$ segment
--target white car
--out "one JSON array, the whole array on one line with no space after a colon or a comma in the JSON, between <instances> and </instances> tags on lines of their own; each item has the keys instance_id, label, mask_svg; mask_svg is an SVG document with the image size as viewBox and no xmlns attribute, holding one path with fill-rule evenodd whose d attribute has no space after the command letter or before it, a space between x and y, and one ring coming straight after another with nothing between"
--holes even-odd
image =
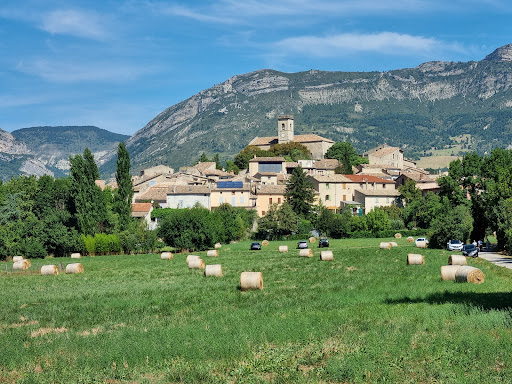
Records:
<instances>
[{"instance_id":1,"label":"white car","mask_svg":"<svg viewBox=\"0 0 512 384\"><path fill-rule=\"evenodd\" d=\"M418 243L423 242L427 244L430 242L426 239L428 238L422 237L419 238L418 237L415 241L415 245L418 246Z\"/></svg>"},{"instance_id":2,"label":"white car","mask_svg":"<svg viewBox=\"0 0 512 384\"><path fill-rule=\"evenodd\" d=\"M449 242L447 244L447 250L450 251L462 251L463 247L463 243L459 240L449 240Z\"/></svg>"}]
</instances>

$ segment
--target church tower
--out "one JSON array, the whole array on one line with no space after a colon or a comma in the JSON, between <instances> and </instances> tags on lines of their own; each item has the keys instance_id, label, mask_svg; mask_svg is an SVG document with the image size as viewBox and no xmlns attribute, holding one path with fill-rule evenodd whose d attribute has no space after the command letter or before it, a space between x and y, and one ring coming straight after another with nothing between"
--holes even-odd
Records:
<instances>
[{"instance_id":1,"label":"church tower","mask_svg":"<svg viewBox=\"0 0 512 384\"><path fill-rule=\"evenodd\" d=\"M278 144L285 144L294 141L294 120L292 115L279 115L278 118Z\"/></svg>"}]
</instances>

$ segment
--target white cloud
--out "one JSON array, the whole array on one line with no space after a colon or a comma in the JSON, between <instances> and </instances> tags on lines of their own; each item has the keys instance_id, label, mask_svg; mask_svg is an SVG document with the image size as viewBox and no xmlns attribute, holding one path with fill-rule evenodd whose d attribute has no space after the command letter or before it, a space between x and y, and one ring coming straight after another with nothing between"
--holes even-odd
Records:
<instances>
[{"instance_id":1,"label":"white cloud","mask_svg":"<svg viewBox=\"0 0 512 384\"><path fill-rule=\"evenodd\" d=\"M103 17L92 11L82 11L70 9L66 10L56 10L42 14L42 18L40 28L45 31L54 34L62 34L98 40L104 40L108 35L106 27L107 21Z\"/></svg>"},{"instance_id":2,"label":"white cloud","mask_svg":"<svg viewBox=\"0 0 512 384\"><path fill-rule=\"evenodd\" d=\"M18 64L17 69L20 72L39 77L49 82L62 83L99 82L115 83L135 80L145 75L158 72L157 66L133 66L112 62L105 63L99 62L66 62L54 61L43 59L35 59L28 64L22 63Z\"/></svg>"},{"instance_id":3,"label":"white cloud","mask_svg":"<svg viewBox=\"0 0 512 384\"><path fill-rule=\"evenodd\" d=\"M414 55L427 56L432 53L441 51L445 51L449 49L461 52L463 49L455 44L451 45L442 42L433 38L388 32L363 34L348 33L325 36L303 36L287 38L272 44L272 55L277 56L300 55L318 57L342 57L351 54L361 52L370 52L391 55Z\"/></svg>"}]
</instances>

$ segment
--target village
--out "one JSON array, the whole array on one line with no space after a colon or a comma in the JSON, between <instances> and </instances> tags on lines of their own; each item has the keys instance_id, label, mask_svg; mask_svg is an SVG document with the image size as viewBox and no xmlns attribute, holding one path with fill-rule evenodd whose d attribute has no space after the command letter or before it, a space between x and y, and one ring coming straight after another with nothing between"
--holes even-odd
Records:
<instances>
[{"instance_id":1,"label":"village","mask_svg":"<svg viewBox=\"0 0 512 384\"><path fill-rule=\"evenodd\" d=\"M238 174L217 169L215 162L200 162L193 166L182 167L177 171L165 165L159 165L142 170L139 176L132 177L134 192L131 216L143 218L151 229L156 228L157 223L151 216L151 212L156 205L162 208L190 208L198 204L210 210L214 210L222 204L227 203L233 206L256 210L259 217L263 217L273 203L282 204L285 200L286 184L294 169L300 166L306 172L316 191L315 202L321 204L334 212L349 206L353 214L366 214L376 207L383 207L393 205L399 195L398 186L405 184L406 180L413 180L424 195L428 192L438 192L437 176L417 167L415 162L405 158L402 149L383 144L362 154L368 161L368 164L361 164L353 168L353 174L336 174L335 170L339 165L339 160L323 158L335 141L313 134L301 135L294 135L294 120L292 115L280 115L277 122L277 137L256 137L248 144L266 150L275 144L300 143L307 147L313 156L311 160L286 161L284 157L255 157L249 161L249 167ZM99 181L98 185L105 187L105 182Z\"/></svg>"}]
</instances>

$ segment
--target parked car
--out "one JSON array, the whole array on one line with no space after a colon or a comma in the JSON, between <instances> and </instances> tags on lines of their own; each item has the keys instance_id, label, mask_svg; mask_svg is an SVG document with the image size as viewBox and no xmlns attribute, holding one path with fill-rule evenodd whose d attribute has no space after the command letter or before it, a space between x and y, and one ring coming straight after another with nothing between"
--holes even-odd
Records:
<instances>
[{"instance_id":1,"label":"parked car","mask_svg":"<svg viewBox=\"0 0 512 384\"><path fill-rule=\"evenodd\" d=\"M306 241L299 241L297 245L297 249L307 249L308 247L308 242Z\"/></svg>"},{"instance_id":2,"label":"parked car","mask_svg":"<svg viewBox=\"0 0 512 384\"><path fill-rule=\"evenodd\" d=\"M478 257L478 253L479 253L478 247L473 244L467 244L463 246L462 253L465 256L473 257Z\"/></svg>"},{"instance_id":3,"label":"parked car","mask_svg":"<svg viewBox=\"0 0 512 384\"><path fill-rule=\"evenodd\" d=\"M430 242L426 239L428 238L422 237L419 238L418 237L415 241L415 245L417 246L419 242L425 242L427 244Z\"/></svg>"},{"instance_id":4,"label":"parked car","mask_svg":"<svg viewBox=\"0 0 512 384\"><path fill-rule=\"evenodd\" d=\"M462 251L463 245L463 243L459 240L449 240L449 242L447 244L447 250L450 251Z\"/></svg>"},{"instance_id":5,"label":"parked car","mask_svg":"<svg viewBox=\"0 0 512 384\"><path fill-rule=\"evenodd\" d=\"M261 250L261 244L258 242L252 242L250 248L250 250Z\"/></svg>"},{"instance_id":6,"label":"parked car","mask_svg":"<svg viewBox=\"0 0 512 384\"><path fill-rule=\"evenodd\" d=\"M324 247L329 247L329 242L327 238L320 238L318 245L319 248Z\"/></svg>"}]
</instances>

